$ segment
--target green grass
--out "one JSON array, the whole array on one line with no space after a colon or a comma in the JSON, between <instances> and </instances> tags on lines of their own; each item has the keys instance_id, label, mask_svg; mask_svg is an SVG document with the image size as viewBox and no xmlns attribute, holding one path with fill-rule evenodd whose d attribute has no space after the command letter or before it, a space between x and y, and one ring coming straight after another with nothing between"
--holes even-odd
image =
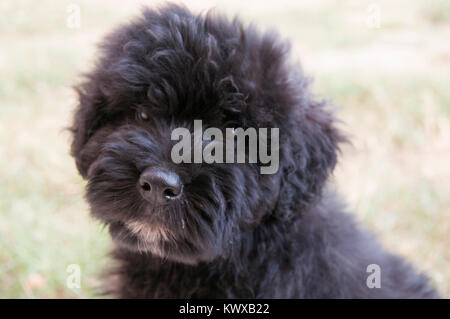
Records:
<instances>
[{"instance_id":1,"label":"green grass","mask_svg":"<svg viewBox=\"0 0 450 319\"><path fill-rule=\"evenodd\" d=\"M259 2L256 8L245 10L249 4L234 0L215 4L229 14L240 13L246 21L255 21L261 28L276 27L284 37L292 40L295 58L300 59L305 72L315 78L312 88L316 94L328 98L338 108L343 128L352 139L353 146L346 146L333 180L340 192L347 198L349 207L366 226L376 232L387 247L411 260L418 268L428 273L442 294L450 298L450 164L450 53L450 45L444 41L450 33L450 9L445 1L376 1L381 9L380 29L368 29L365 24L368 6L374 1L343 1ZM6 45L0 49L0 298L53 298L98 297L98 274L110 261L107 257L110 242L106 231L88 216L88 208L83 199L84 182L78 175L69 153L70 136L65 129L70 125L71 112L76 104L75 96L70 87L79 79L79 74L89 68L95 58L95 45L104 33L118 23L126 22L140 7L133 2L111 1L77 1L81 8L81 29L66 28L67 7L72 1L56 1L6 0L1 2L0 36ZM81 291L71 291L66 285L69 264L78 264L82 270ZM208 8L215 3L195 1L195 9Z\"/></svg>"}]
</instances>

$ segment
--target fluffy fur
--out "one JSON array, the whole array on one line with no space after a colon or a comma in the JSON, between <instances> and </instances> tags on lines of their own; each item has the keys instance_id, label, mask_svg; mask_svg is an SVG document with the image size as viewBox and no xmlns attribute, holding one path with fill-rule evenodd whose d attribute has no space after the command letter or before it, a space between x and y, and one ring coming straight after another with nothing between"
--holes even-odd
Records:
<instances>
[{"instance_id":1,"label":"fluffy fur","mask_svg":"<svg viewBox=\"0 0 450 319\"><path fill-rule=\"evenodd\" d=\"M334 117L324 102L314 99L308 91L308 81L298 67L289 63L289 47L272 32L260 34L252 27L245 27L237 20L230 21L214 14L194 15L182 6L168 5L157 10L145 9L141 17L115 30L100 45L101 56L94 69L77 88L79 104L74 117L72 153L79 171L88 182L86 196L93 215L107 225L116 244L113 254L118 266L113 271L108 292L117 297L128 298L386 298L428 298L438 296L425 277L419 274L400 258L384 251L367 231L359 228L336 197L326 189L325 184L336 163L339 144L345 140L336 127ZM260 175L258 164L174 164L169 156L173 143L169 135L175 127L192 128L194 119L201 119L205 127L280 127L280 170L274 175ZM141 198L137 185L140 173L148 167L162 167L179 175L184 185L183 197L166 205L155 206ZM381 288L367 288L368 264L378 264L381 268ZM148 120L136 116L143 111L149 115Z\"/></svg>"}]
</instances>

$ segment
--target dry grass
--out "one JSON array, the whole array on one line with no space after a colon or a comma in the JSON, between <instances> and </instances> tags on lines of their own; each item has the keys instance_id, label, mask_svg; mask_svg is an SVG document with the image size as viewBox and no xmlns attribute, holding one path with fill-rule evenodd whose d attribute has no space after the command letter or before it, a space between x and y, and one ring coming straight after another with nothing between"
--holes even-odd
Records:
<instances>
[{"instance_id":1,"label":"dry grass","mask_svg":"<svg viewBox=\"0 0 450 319\"><path fill-rule=\"evenodd\" d=\"M334 179L336 186L348 199L349 206L368 227L378 233L386 246L412 260L418 268L427 271L443 296L450 296L450 150L450 42L450 6L444 1L347 1L337 4L333 1L230 1L217 3L216 7L230 14L240 13L246 21L254 21L263 27L276 27L283 36L291 39L296 57L300 57L305 71L316 79L312 88L317 94L329 98L339 109L339 114L345 123L343 127L352 138L353 146L346 146ZM81 28L73 30L66 27L67 5L73 1L7 1L0 2L0 34L4 44L0 52L0 297L93 297L96 291L96 274L103 265L109 242L105 231L88 217L87 208L82 199L84 183L78 176L68 152L69 136L66 131L75 102L70 86L76 81L78 74L92 63L95 43L106 31L138 11L139 3L153 3L141 1L76 1L81 7ZM66 288L67 266L72 263L79 264L82 270L82 289L75 292ZM381 10L379 30L366 27L368 8L374 2ZM196 1L191 6L198 10L212 6L210 1Z\"/></svg>"}]
</instances>

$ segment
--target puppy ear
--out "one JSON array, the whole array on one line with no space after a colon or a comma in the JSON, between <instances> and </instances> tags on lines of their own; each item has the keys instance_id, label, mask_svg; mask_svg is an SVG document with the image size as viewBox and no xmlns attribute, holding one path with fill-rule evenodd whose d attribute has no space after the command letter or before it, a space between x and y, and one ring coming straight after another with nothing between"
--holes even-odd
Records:
<instances>
[{"instance_id":1,"label":"puppy ear","mask_svg":"<svg viewBox=\"0 0 450 319\"><path fill-rule=\"evenodd\" d=\"M339 144L346 140L336 126L336 120L331 110L326 107L325 103L321 102L311 102L300 124L301 138L301 146L298 159L300 163L298 172L303 182L307 184L311 193L316 193L320 191L324 183L336 165L339 149Z\"/></svg>"},{"instance_id":2,"label":"puppy ear","mask_svg":"<svg viewBox=\"0 0 450 319\"><path fill-rule=\"evenodd\" d=\"M284 215L297 212L306 208L320 196L325 183L328 177L332 172L336 164L339 151L339 143L347 141L345 137L336 127L336 121L333 114L326 106L324 102L309 101L308 105L295 122L295 128L291 131L296 132L290 138L289 151L285 153L286 158L282 186L280 193L279 205L285 203L294 203L294 206L284 207L280 210Z\"/></svg>"},{"instance_id":3,"label":"puppy ear","mask_svg":"<svg viewBox=\"0 0 450 319\"><path fill-rule=\"evenodd\" d=\"M106 104L106 99L99 88L95 85L96 81L90 80L74 88L78 95L78 99L79 103L75 111L73 123L70 129L73 135L73 138L71 148L71 154L75 159L77 168L81 175L86 179L89 164L83 151L87 143L90 138L101 124L103 111Z\"/></svg>"}]
</instances>

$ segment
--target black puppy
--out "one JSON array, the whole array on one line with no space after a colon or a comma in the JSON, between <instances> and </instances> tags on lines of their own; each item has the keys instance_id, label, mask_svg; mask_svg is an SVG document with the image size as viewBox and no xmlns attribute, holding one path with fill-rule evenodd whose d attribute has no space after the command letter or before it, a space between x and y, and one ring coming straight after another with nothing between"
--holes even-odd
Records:
<instances>
[{"instance_id":1,"label":"black puppy","mask_svg":"<svg viewBox=\"0 0 450 319\"><path fill-rule=\"evenodd\" d=\"M178 5L169 5L157 10L144 10L142 17L110 34L101 44L101 56L95 68L78 88L79 104L74 118L72 152L81 175L88 180L87 197L93 215L108 225L116 246L114 255L118 262L109 290L112 296L146 298L250 298L254 297L279 298L429 298L438 296L424 276L420 275L400 258L385 252L368 232L359 228L337 199L324 186L337 161L338 144L346 140L336 128L333 116L323 102L312 99L307 87L308 81L297 68L288 63L289 48L273 33L258 34L253 28L244 28L240 22L213 15L194 15ZM261 163L174 163L170 155L174 144L170 133L180 126L192 132L194 120L202 120L204 128L279 128L279 169L273 174L260 174Z\"/></svg>"}]
</instances>

